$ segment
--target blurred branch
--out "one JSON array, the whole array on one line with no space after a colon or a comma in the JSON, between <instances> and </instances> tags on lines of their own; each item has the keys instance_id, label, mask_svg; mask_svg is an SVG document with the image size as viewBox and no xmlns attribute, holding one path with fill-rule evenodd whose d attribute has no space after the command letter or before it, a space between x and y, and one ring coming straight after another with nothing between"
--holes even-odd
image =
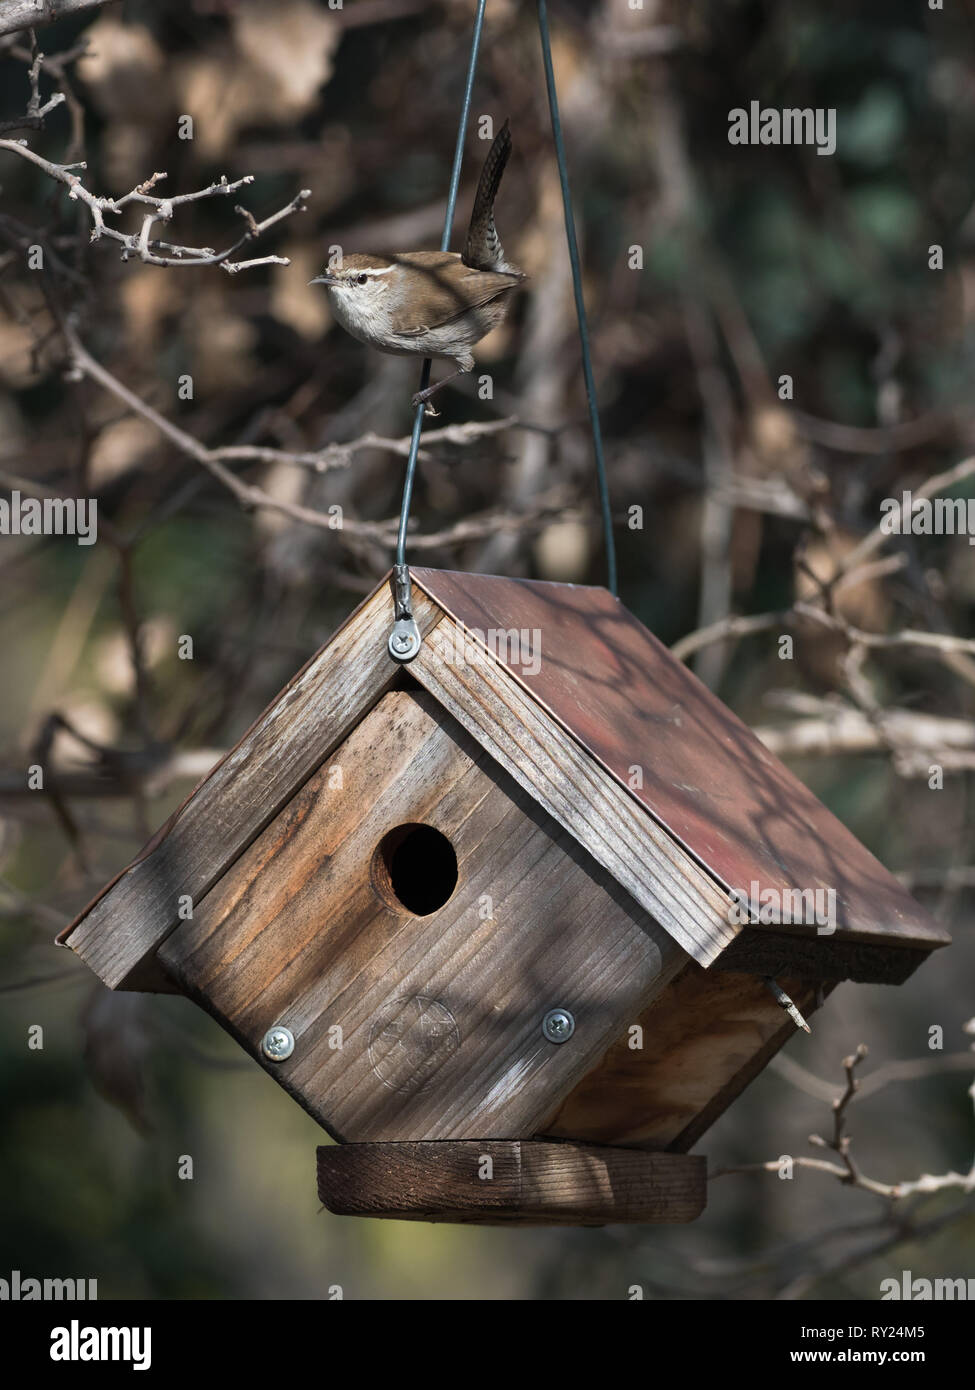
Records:
<instances>
[{"instance_id":1,"label":"blurred branch","mask_svg":"<svg viewBox=\"0 0 975 1390\"><path fill-rule=\"evenodd\" d=\"M729 497L729 486L735 473L735 400L724 365L710 291L715 256L699 231L701 198L687 143L684 115L669 64L659 58L652 66L648 91L655 124L654 158L661 189L659 216L686 240L696 272L681 289L683 328L693 365L703 413L702 439L705 491L700 514L700 582L698 598L698 622L703 627L714 627L727 617L731 605L733 582L732 540L735 508ZM710 686L719 683L729 653L717 640L697 649L695 665L697 675Z\"/></svg>"},{"instance_id":2,"label":"blurred branch","mask_svg":"<svg viewBox=\"0 0 975 1390\"><path fill-rule=\"evenodd\" d=\"M69 324L62 325L74 371L99 383L159 430L174 445L205 468L247 511L261 508L277 512L293 520L332 532L338 537L364 538L389 547L395 542L396 519L380 522L340 519L328 513L275 497L253 484L244 481L224 465L227 460L247 462L264 461L310 464L318 471L346 466L359 447L368 447L357 440L340 447L341 455L328 454L333 445L315 454L296 454L253 446L226 446L212 450L178 427L137 396L89 354ZM560 486L535 499L518 514L495 509L464 520L440 532L410 538L414 550L432 549L543 524L554 516L564 516L572 496L572 490ZM426 436L428 445L434 437L455 443L467 443L494 429L476 425L449 427ZM400 441L393 441L396 453L400 451Z\"/></svg>"},{"instance_id":3,"label":"blurred branch","mask_svg":"<svg viewBox=\"0 0 975 1390\"><path fill-rule=\"evenodd\" d=\"M330 16L334 23L343 28L358 28L387 22L421 12L432 6L432 0L356 0L355 4L335 10Z\"/></svg>"},{"instance_id":4,"label":"blurred branch","mask_svg":"<svg viewBox=\"0 0 975 1390\"><path fill-rule=\"evenodd\" d=\"M885 542L894 530L895 522L899 526L903 518L903 505L899 502L895 511L885 515L883 521L873 528L863 540L842 559L838 573L843 574L861 563ZM911 491L913 502L930 498L949 489L975 475L975 456L970 456L943 473L930 477L926 482Z\"/></svg>"},{"instance_id":5,"label":"blurred branch","mask_svg":"<svg viewBox=\"0 0 975 1390\"><path fill-rule=\"evenodd\" d=\"M896 875L909 891L921 888L933 888L955 890L975 887L975 866L964 865L947 868L935 868L901 872Z\"/></svg>"},{"instance_id":6,"label":"blurred branch","mask_svg":"<svg viewBox=\"0 0 975 1390\"><path fill-rule=\"evenodd\" d=\"M797 520L808 521L813 517L809 504L796 494L786 479L781 477L763 478L751 478L744 475L729 473L724 476L718 476L710 486L711 495L718 501L729 507L758 511L774 516L782 516Z\"/></svg>"},{"instance_id":7,"label":"blurred branch","mask_svg":"<svg viewBox=\"0 0 975 1390\"><path fill-rule=\"evenodd\" d=\"M903 647L920 649L942 656L953 653L963 653L975 655L975 639L962 638L950 634L936 633L907 629L891 634L881 634L864 631L839 617L805 602L797 602L790 611L796 616L809 619L831 630L842 633L852 643L865 648L886 650Z\"/></svg>"},{"instance_id":8,"label":"blurred branch","mask_svg":"<svg viewBox=\"0 0 975 1390\"><path fill-rule=\"evenodd\" d=\"M792 416L801 435L812 442L838 452L879 455L911 449L939 438L950 431L957 423L958 415L948 412L932 411L913 420L887 427L859 427L817 418L798 410Z\"/></svg>"},{"instance_id":9,"label":"blurred branch","mask_svg":"<svg viewBox=\"0 0 975 1390\"><path fill-rule=\"evenodd\" d=\"M635 61L672 52L684 45L685 39L680 29L673 25L661 24L647 26L614 28L605 24L594 26L599 46L616 60Z\"/></svg>"},{"instance_id":10,"label":"blurred branch","mask_svg":"<svg viewBox=\"0 0 975 1390\"><path fill-rule=\"evenodd\" d=\"M894 1083L928 1079L934 1076L958 1071L970 1073L975 1069L975 1058L971 1051L952 1053L937 1052L928 1057L891 1062L878 1068L860 1081L856 1099L860 1101ZM831 1102L835 1092L835 1084L814 1074L783 1050L770 1061L769 1069L798 1090L821 1101ZM916 876L900 874L899 878L909 888L918 881ZM942 874L937 880L925 880L941 885L947 876ZM969 881L975 886L975 873ZM973 1031L969 1024L964 1031Z\"/></svg>"},{"instance_id":11,"label":"blurred branch","mask_svg":"<svg viewBox=\"0 0 975 1390\"><path fill-rule=\"evenodd\" d=\"M676 658L682 661L715 642L722 642L732 638L740 638L787 626L791 615L791 609L757 615L743 616L731 615L688 634L672 645L671 652Z\"/></svg>"},{"instance_id":12,"label":"blurred branch","mask_svg":"<svg viewBox=\"0 0 975 1390\"><path fill-rule=\"evenodd\" d=\"M48 987L66 982L81 983L86 979L81 971L73 969L60 972L52 972L30 977L0 985L0 994L5 995L24 993L34 989Z\"/></svg>"},{"instance_id":13,"label":"blurred branch","mask_svg":"<svg viewBox=\"0 0 975 1390\"><path fill-rule=\"evenodd\" d=\"M789 628L797 618L803 618L845 635L852 644L871 649L917 648L934 654L936 658L959 653L975 655L975 640L942 633L933 633L908 629L892 634L871 633L858 628L835 615L806 602L797 602L791 608L759 615L741 616L733 615L688 634L672 645L671 652L681 660L712 644L769 630Z\"/></svg>"},{"instance_id":14,"label":"blurred branch","mask_svg":"<svg viewBox=\"0 0 975 1390\"><path fill-rule=\"evenodd\" d=\"M49 763L46 769L56 781L59 793L72 798L130 798L137 783L146 795L152 797L163 793L173 781L188 779L197 782L207 775L225 753L224 749L202 748L177 751L159 745L138 750L106 749L102 758L85 766L53 768ZM0 769L0 802L11 802L23 797L37 797L39 792L27 789L23 770L7 771Z\"/></svg>"},{"instance_id":15,"label":"blurred branch","mask_svg":"<svg viewBox=\"0 0 975 1390\"><path fill-rule=\"evenodd\" d=\"M821 700L810 698L805 717L783 725L755 726L753 731L766 747L778 757L831 757L889 750L893 753L901 775L929 777L931 764L937 761L947 772L975 766L975 723L965 719L931 715L900 709L882 709L869 713L836 700Z\"/></svg>"},{"instance_id":16,"label":"blurred branch","mask_svg":"<svg viewBox=\"0 0 975 1390\"><path fill-rule=\"evenodd\" d=\"M9 918L26 918L44 929L60 930L64 923L64 913L26 894L5 879L0 879L0 915Z\"/></svg>"},{"instance_id":17,"label":"blurred branch","mask_svg":"<svg viewBox=\"0 0 975 1390\"><path fill-rule=\"evenodd\" d=\"M0 34L6 34L32 27L36 28L83 12L99 8L116 0L6 0L0 15Z\"/></svg>"},{"instance_id":18,"label":"blurred branch","mask_svg":"<svg viewBox=\"0 0 975 1390\"><path fill-rule=\"evenodd\" d=\"M684 310L687 337L696 372L698 391L704 409L703 454L706 488L701 513L701 569L698 615L703 627L716 628L725 620L731 604L733 581L732 543L734 508L727 499L727 490L735 469L734 431L735 413L730 383L721 365L719 340L708 307L690 292L685 295ZM728 655L720 643L714 642L697 649L696 674L709 686L719 683Z\"/></svg>"}]
</instances>

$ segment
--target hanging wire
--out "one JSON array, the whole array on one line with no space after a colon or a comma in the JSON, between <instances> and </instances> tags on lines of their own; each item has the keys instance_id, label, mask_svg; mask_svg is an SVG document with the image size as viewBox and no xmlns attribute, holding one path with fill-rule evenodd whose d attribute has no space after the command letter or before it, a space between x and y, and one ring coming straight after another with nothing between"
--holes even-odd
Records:
<instances>
[{"instance_id":1,"label":"hanging wire","mask_svg":"<svg viewBox=\"0 0 975 1390\"><path fill-rule=\"evenodd\" d=\"M548 24L546 0L537 0L538 19L549 106L559 174L583 366L602 512L607 569L607 586L614 596L617 592L617 572L611 508L592 365L587 321L583 296L580 264L553 68Z\"/></svg>"},{"instance_id":2,"label":"hanging wire","mask_svg":"<svg viewBox=\"0 0 975 1390\"><path fill-rule=\"evenodd\" d=\"M486 0L479 0L474 26L464 97L459 124L440 249L443 253L449 250L475 75L484 17ZM416 470L419 445L426 405L420 402L416 410L405 477L396 552L396 566L406 566L406 536ZM421 393L429 385L432 363L430 358L423 360L420 384Z\"/></svg>"},{"instance_id":3,"label":"hanging wire","mask_svg":"<svg viewBox=\"0 0 975 1390\"><path fill-rule=\"evenodd\" d=\"M583 296L580 264L552 61L546 2L537 0L539 27L549 106L560 181L585 383L602 511L607 567L607 586L613 594L617 594L617 571L611 509L593 372L587 321ZM449 249L486 2L478 0L464 96L459 125L440 250L446 253ZM425 405L417 405L406 469L396 549L396 567L403 579L406 562L406 539ZM428 357L422 364L420 392L429 386L432 362ZM404 589L406 608L409 612L408 580Z\"/></svg>"}]
</instances>

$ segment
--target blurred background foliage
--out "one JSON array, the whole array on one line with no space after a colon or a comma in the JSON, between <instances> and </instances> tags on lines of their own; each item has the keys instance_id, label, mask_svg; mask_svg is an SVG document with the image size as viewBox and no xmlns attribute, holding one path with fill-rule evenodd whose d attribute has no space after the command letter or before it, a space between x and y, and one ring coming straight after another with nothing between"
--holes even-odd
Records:
<instances>
[{"instance_id":1,"label":"blurred background foliage","mask_svg":"<svg viewBox=\"0 0 975 1390\"><path fill-rule=\"evenodd\" d=\"M87 214L38 170L0 150L0 471L100 503L100 544L4 537L1 544L0 953L3 968L0 1271L98 1278L101 1297L323 1297L338 1283L348 1297L621 1298L636 1283L651 1297L874 1296L889 1273L970 1276L973 1218L949 1192L924 1207L934 1231L857 1258L856 1235L884 1216L877 1199L815 1174L721 1177L698 1224L679 1230L501 1231L350 1221L315 1213L314 1148L322 1133L205 1015L175 997L109 995L51 938L164 818L389 566L391 547L375 537L312 528L262 507L249 513L145 420L92 382L71 380L50 302L24 263L25 229L37 228L66 265L57 292L88 350L142 399L205 444L259 443L298 453L372 432L395 439L409 430L417 364L372 353L332 326L324 293L307 285L334 246L381 253L438 244L473 10L468 0L277 0L132 0L38 32L45 54L89 46L67 70L74 98L21 138L56 162L86 158L88 188L118 195L165 169L167 194L254 174L239 199L260 219L309 187L308 210L279 224L259 245L291 261L230 276L217 268L156 269L88 240ZM788 608L879 520L878 503L964 457L971 448L975 227L975 5L960 0L936 12L916 0L644 0L552 0L551 17L617 525L623 600L666 642L727 614ZM415 552L440 567L602 583L603 564L561 214L532 5L490 0L456 226L464 224L482 152L476 117L511 118L515 147L496 213L508 254L533 277L510 320L477 350L496 390L485 402L469 377L443 393L441 424L516 416L521 425L463 446L432 446L421 464L414 519L420 537L496 511L512 524ZM928 1028L940 1024L952 1062L915 1081L893 1081L853 1107L850 1124L862 1168L884 1182L969 1166L973 1136L965 1023L972 1009L970 769L934 791L879 750L796 761L794 767L892 869L924 878L923 896L957 937L900 990L846 985L699 1145L717 1167L805 1152L810 1130L827 1131L842 1056L866 1042L871 1066L928 1057ZM973 635L975 550L959 538L911 537L897 573L866 578L835 596L840 617L874 633L909 627ZM773 632L704 649L697 669L746 720L766 726L782 691L848 696L833 635L811 628L782 663ZM381 522L398 510L403 459L373 448L323 476L283 462L243 470L271 497ZM972 720L972 674L895 649L870 666L871 687L882 706ZM728 111L750 103L837 108L837 151L728 145ZM229 198L182 207L171 233L190 245L228 246L240 229ZM43 735L50 764L101 779L60 808L23 785ZM19 116L29 95L25 62L0 46L0 118ZM107 525L125 539L126 565L105 538ZM193 1181L176 1179L181 1154L194 1157ZM32 1024L44 1026L43 1051L24 1045ZM194 660L178 660L179 635L193 636ZM944 247L944 270L929 269L931 245Z\"/></svg>"}]
</instances>

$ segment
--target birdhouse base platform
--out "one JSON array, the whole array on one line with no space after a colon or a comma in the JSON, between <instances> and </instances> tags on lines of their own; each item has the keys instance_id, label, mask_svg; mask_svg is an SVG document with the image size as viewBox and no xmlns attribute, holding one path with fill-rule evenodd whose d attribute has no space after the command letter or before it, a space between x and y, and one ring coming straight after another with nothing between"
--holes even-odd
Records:
<instances>
[{"instance_id":1,"label":"birdhouse base platform","mask_svg":"<svg viewBox=\"0 0 975 1390\"><path fill-rule=\"evenodd\" d=\"M706 1205L706 1160L700 1156L576 1143L533 1140L366 1142L322 1146L317 1149L319 1199L334 1214L467 1224L594 1226L621 1223L681 1224L698 1218Z\"/></svg>"}]
</instances>

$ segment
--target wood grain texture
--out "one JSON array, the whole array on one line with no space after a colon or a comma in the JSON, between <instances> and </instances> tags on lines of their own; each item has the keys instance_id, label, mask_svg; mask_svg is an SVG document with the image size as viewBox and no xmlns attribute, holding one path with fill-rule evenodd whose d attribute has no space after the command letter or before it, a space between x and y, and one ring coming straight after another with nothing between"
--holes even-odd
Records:
<instances>
[{"instance_id":1,"label":"wood grain texture","mask_svg":"<svg viewBox=\"0 0 975 1390\"><path fill-rule=\"evenodd\" d=\"M600 765L724 886L750 896L753 880L784 904L792 890L834 891L838 937L929 951L948 943L948 934L804 784L760 742L756 735L679 661L614 596L602 588L416 568L412 576L451 617L471 630L503 636L534 633L537 659L526 663L507 639L499 649L508 674L582 746L590 760ZM815 923L794 926L816 942ZM637 786L630 777L634 764L643 770Z\"/></svg>"},{"instance_id":2,"label":"wood grain texture","mask_svg":"<svg viewBox=\"0 0 975 1390\"><path fill-rule=\"evenodd\" d=\"M199 901L374 703L392 687L414 678L430 690L493 758L702 965L765 973L787 968L806 976L900 982L946 934L926 927L904 894L888 931L879 928L868 943L847 927L832 938L803 935L801 928L744 928L728 920L730 895L712 873L655 816L622 782L628 746L621 729L604 731L613 741L615 775L575 731L549 709L545 699L579 700L579 718L592 736L593 721L613 724L612 705L598 705L593 692L605 688L609 672L587 673L578 663L601 646L569 641L586 635L587 605L597 604L588 618L606 623L601 641L619 630L631 666L636 629L652 661L663 661L657 645L632 617L595 590L578 593L572 586L535 584L418 570L422 583L456 604L465 577L472 591L473 613L488 622L500 595L516 608L525 591L540 610L559 614L556 684L551 671L537 690L487 652L481 660L456 662L456 651L477 643L422 587L414 587L414 613L425 639L418 657L405 672L389 659L385 646L392 604L384 582L280 695L136 858L60 936L111 988L166 988L153 954L176 924L179 898ZM659 716L671 756L681 739L692 753L697 735L678 718ZM672 783L681 796L703 790L683 786L679 769L668 774L650 759L655 787ZM644 742L632 753L642 767L655 749ZM910 949L911 933L920 934L918 949Z\"/></svg>"},{"instance_id":3,"label":"wood grain texture","mask_svg":"<svg viewBox=\"0 0 975 1390\"><path fill-rule=\"evenodd\" d=\"M685 952L424 691L391 691L356 728L161 947L158 958L184 989L223 1022L260 1061L260 1040L276 1022L291 1028L297 1042L287 1062L263 1064L333 1135L343 1140L525 1138L606 1051L627 1019L644 1008L687 959ZM458 861L458 884L448 902L425 917L412 914L394 897L375 863L376 848L390 831L409 822L430 825L450 839ZM540 1033L543 1014L556 1005L572 1010L577 1028L568 1043L553 1045Z\"/></svg>"},{"instance_id":4,"label":"wood grain texture","mask_svg":"<svg viewBox=\"0 0 975 1390\"><path fill-rule=\"evenodd\" d=\"M570 1143L473 1141L469 1142L368 1143L324 1146L318 1148L318 1189L321 1202L335 1214L460 1223L538 1225L601 1225L619 1223L676 1224L696 1220L706 1205L706 1163L703 1157L658 1153Z\"/></svg>"},{"instance_id":5,"label":"wood grain texture","mask_svg":"<svg viewBox=\"0 0 975 1390\"><path fill-rule=\"evenodd\" d=\"M149 958L177 923L178 898L187 894L196 904L329 753L400 676L401 668L387 655L386 640L392 617L392 601L387 587L378 588L282 692L233 749L191 795L149 848L92 904L63 938L111 988L138 987ZM422 632L429 633L440 612L429 600L416 613Z\"/></svg>"},{"instance_id":6,"label":"wood grain texture","mask_svg":"<svg viewBox=\"0 0 975 1390\"><path fill-rule=\"evenodd\" d=\"M532 796L585 846L588 851L700 964L709 965L734 938L739 929L728 920L730 898L683 848L533 700L504 667L486 652L483 660L457 661L456 653L464 650L465 632L447 616L410 666L410 671Z\"/></svg>"},{"instance_id":7,"label":"wood grain texture","mask_svg":"<svg viewBox=\"0 0 975 1390\"><path fill-rule=\"evenodd\" d=\"M541 1135L679 1151L689 1149L796 1031L796 1026L774 999L760 977L704 970L691 962L642 1015L631 1020L643 1029L643 1048L632 1048L627 1031L538 1130ZM782 976L777 980L807 1018L816 1010L819 986Z\"/></svg>"}]
</instances>

